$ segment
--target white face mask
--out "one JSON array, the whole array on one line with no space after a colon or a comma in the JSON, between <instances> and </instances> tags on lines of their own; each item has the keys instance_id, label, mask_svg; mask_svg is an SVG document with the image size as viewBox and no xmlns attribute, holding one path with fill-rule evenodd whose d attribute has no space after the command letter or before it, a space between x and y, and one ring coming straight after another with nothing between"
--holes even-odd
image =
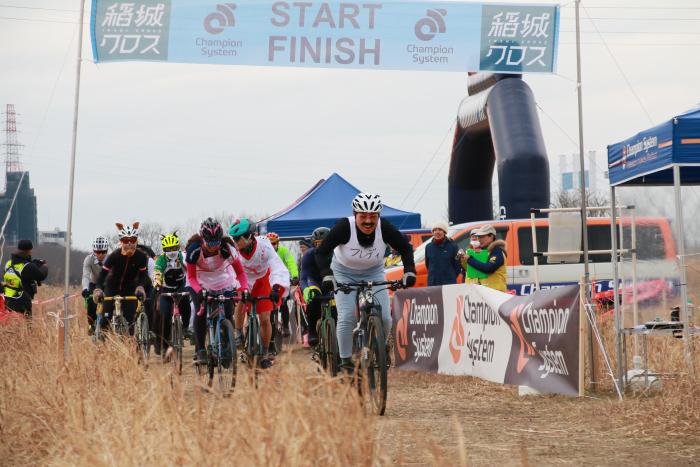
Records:
<instances>
[{"instance_id":1,"label":"white face mask","mask_svg":"<svg viewBox=\"0 0 700 467\"><path fill-rule=\"evenodd\" d=\"M167 252L165 253L166 257L169 261L175 261L178 257L179 252L175 251L173 252Z\"/></svg>"},{"instance_id":2,"label":"white face mask","mask_svg":"<svg viewBox=\"0 0 700 467\"><path fill-rule=\"evenodd\" d=\"M480 242L477 240L471 240L470 243L473 248L476 248L480 246Z\"/></svg>"}]
</instances>

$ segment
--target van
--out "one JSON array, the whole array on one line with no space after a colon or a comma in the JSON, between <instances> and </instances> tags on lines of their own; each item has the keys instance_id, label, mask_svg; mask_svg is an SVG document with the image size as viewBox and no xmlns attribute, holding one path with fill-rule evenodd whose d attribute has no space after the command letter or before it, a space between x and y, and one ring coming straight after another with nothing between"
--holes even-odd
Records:
<instances>
[{"instance_id":1,"label":"van","mask_svg":"<svg viewBox=\"0 0 700 467\"><path fill-rule=\"evenodd\" d=\"M451 226L447 235L463 250L468 249L469 235L472 230L486 224L494 225L498 238L506 241L507 257L507 273L508 289L518 295L528 295L535 289L535 278L531 223L531 219L516 219L473 222ZM675 259L676 249L668 219L656 217L637 217L636 222L637 256L637 280L656 279L678 282L678 271ZM540 256L538 269L540 288L549 288L578 282L584 274L583 254L578 263L548 264L546 258ZM589 255L589 270L591 278L595 280L596 293L612 289L613 271L610 254ZM590 217L588 221L588 250L607 250L611 248L610 218ZM425 266L425 249L430 239L414 250L417 273L417 287L427 286L427 270ZM538 252L546 252L548 247L549 222L547 218L537 218L535 222ZM386 271L386 280L400 280L403 274L403 268L400 264ZM628 249L631 239L631 225L626 218L623 222L623 246ZM625 263L626 273L624 278L630 278L630 266Z\"/></svg>"}]
</instances>

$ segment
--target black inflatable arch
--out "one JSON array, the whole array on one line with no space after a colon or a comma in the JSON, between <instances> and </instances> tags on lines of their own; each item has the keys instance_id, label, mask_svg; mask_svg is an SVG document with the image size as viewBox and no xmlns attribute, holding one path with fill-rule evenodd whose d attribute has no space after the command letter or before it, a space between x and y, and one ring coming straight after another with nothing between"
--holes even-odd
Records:
<instances>
[{"instance_id":1,"label":"black inflatable arch","mask_svg":"<svg viewBox=\"0 0 700 467\"><path fill-rule=\"evenodd\" d=\"M449 193L448 203L449 221L454 224L473 221L493 219L494 215L492 184L494 165L498 168L500 215L509 218L526 218L530 216L530 209L548 207L550 202L549 165L532 91L519 75L497 75L480 73L469 77L469 95L461 102L458 114L458 124L455 132L448 179Z\"/></svg>"}]
</instances>

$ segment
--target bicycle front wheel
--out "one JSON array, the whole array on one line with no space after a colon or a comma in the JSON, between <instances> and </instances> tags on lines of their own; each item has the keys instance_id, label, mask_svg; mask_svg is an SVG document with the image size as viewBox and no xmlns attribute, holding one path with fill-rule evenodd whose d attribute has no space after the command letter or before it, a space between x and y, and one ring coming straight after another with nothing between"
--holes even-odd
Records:
<instances>
[{"instance_id":1,"label":"bicycle front wheel","mask_svg":"<svg viewBox=\"0 0 700 467\"><path fill-rule=\"evenodd\" d=\"M383 415L386 407L387 391L387 365L386 342L382 321L378 316L371 316L368 325L368 333L366 342L367 348L364 354L361 362L363 373L365 373L365 393L369 399L371 411L376 415Z\"/></svg>"},{"instance_id":2,"label":"bicycle front wheel","mask_svg":"<svg viewBox=\"0 0 700 467\"><path fill-rule=\"evenodd\" d=\"M235 387L237 372L237 349L235 343L235 337L234 328L232 324L228 319L224 319L221 324L220 333L220 349L217 368L219 385L220 390L225 394L232 392Z\"/></svg>"},{"instance_id":3,"label":"bicycle front wheel","mask_svg":"<svg viewBox=\"0 0 700 467\"><path fill-rule=\"evenodd\" d=\"M178 316L172 323L171 334L171 344L173 351L171 358L171 364L173 365L173 369L178 375L182 375L182 367L184 343L183 327L181 317Z\"/></svg>"},{"instance_id":4,"label":"bicycle front wheel","mask_svg":"<svg viewBox=\"0 0 700 467\"><path fill-rule=\"evenodd\" d=\"M139 313L136 320L135 337L136 337L139 362L146 367L148 366L148 361L150 344L149 335L149 328L148 319L145 313Z\"/></svg>"},{"instance_id":5,"label":"bicycle front wheel","mask_svg":"<svg viewBox=\"0 0 700 467\"><path fill-rule=\"evenodd\" d=\"M325 320L324 329L325 336L324 343L325 348L323 350L326 360L325 364L327 370L331 377L337 376L339 369L339 354L335 321L331 318Z\"/></svg>"},{"instance_id":6,"label":"bicycle front wheel","mask_svg":"<svg viewBox=\"0 0 700 467\"><path fill-rule=\"evenodd\" d=\"M123 315L115 318L113 322L114 323L113 330L114 333L119 336L127 336L129 333L129 327L126 319Z\"/></svg>"},{"instance_id":7,"label":"bicycle front wheel","mask_svg":"<svg viewBox=\"0 0 700 467\"><path fill-rule=\"evenodd\" d=\"M281 354L283 347L283 339L282 322L279 315L279 310L273 310L272 315L273 316L272 323L273 330L274 336L273 341L274 351L277 355Z\"/></svg>"}]
</instances>

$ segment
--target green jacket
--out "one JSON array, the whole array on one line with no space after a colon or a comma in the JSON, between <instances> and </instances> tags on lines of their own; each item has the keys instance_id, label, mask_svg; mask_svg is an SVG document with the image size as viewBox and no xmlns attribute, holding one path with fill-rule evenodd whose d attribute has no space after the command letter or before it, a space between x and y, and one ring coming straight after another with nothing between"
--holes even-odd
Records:
<instances>
[{"instance_id":1,"label":"green jacket","mask_svg":"<svg viewBox=\"0 0 700 467\"><path fill-rule=\"evenodd\" d=\"M291 280L298 277L298 269L296 261L293 255L289 250L289 249L279 244L277 251L278 255L289 271Z\"/></svg>"}]
</instances>

